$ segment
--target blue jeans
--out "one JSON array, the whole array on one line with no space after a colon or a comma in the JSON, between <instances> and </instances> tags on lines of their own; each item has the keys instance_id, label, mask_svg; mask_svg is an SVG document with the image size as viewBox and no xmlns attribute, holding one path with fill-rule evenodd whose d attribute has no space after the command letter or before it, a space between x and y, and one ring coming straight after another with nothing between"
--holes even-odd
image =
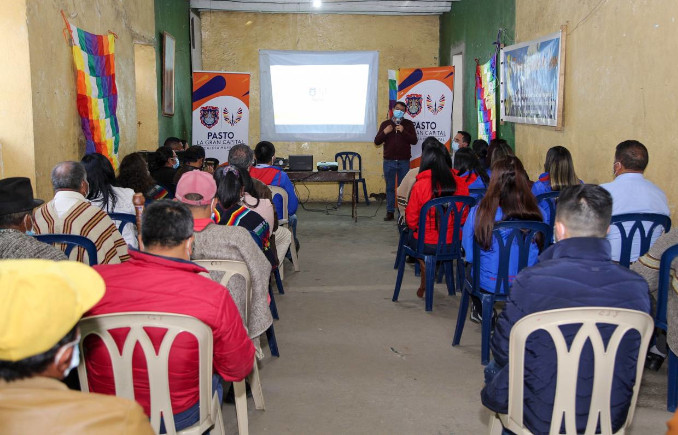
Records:
<instances>
[{"instance_id":1,"label":"blue jeans","mask_svg":"<svg viewBox=\"0 0 678 435\"><path fill-rule=\"evenodd\" d=\"M386 182L386 195L387 203L386 210L391 213L395 212L395 188L397 187L396 180L397 175L398 185L403 179L409 170L410 168L410 160L384 160L383 162L383 169Z\"/></svg>"},{"instance_id":2,"label":"blue jeans","mask_svg":"<svg viewBox=\"0 0 678 435\"><path fill-rule=\"evenodd\" d=\"M174 415L175 430L179 431L189 427L199 422L200 414L199 402L186 410ZM216 391L218 394L219 402L221 405L223 398L223 387L221 382L222 378L218 374L213 374L212 384L212 395ZM160 433L166 433L163 420L161 421Z\"/></svg>"}]
</instances>

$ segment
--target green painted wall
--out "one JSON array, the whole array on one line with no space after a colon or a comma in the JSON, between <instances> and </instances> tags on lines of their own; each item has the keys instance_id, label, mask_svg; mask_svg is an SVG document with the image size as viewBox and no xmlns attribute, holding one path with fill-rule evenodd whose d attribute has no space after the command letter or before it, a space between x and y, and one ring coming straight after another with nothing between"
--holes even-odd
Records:
<instances>
[{"instance_id":1,"label":"green painted wall","mask_svg":"<svg viewBox=\"0 0 678 435\"><path fill-rule=\"evenodd\" d=\"M501 42L507 45L514 43L515 31L515 0L465 0L458 2L453 2L451 11L440 16L440 65L451 65L451 48L463 48L463 125L465 130L471 133L473 139L477 139L477 117L475 97L475 77L476 57L482 63L486 62L494 52L494 47L493 43L496 39L499 27L505 29ZM497 126L498 137L505 138L513 147L515 137L513 123L507 123L502 126L498 121Z\"/></svg>"},{"instance_id":2,"label":"green painted wall","mask_svg":"<svg viewBox=\"0 0 678 435\"><path fill-rule=\"evenodd\" d=\"M155 0L155 21L156 41L158 89L159 145L163 144L166 137L175 136L190 141L191 129L191 105L192 81L190 55L190 29L189 16L190 6L188 0ZM173 117L162 116L162 56L163 34L166 31L176 39L175 82L175 112Z\"/></svg>"}]
</instances>

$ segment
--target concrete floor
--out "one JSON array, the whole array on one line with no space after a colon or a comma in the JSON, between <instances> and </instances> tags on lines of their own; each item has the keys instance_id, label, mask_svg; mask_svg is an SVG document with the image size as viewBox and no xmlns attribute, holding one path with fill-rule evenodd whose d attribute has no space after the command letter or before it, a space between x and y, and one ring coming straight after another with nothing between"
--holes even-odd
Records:
<instances>
[{"instance_id":1,"label":"concrete floor","mask_svg":"<svg viewBox=\"0 0 678 435\"><path fill-rule=\"evenodd\" d=\"M483 367L480 363L480 327L467 321L460 347L452 348L451 342L458 309L459 296L448 296L444 284L436 285L433 311L426 314L422 301L415 296L419 281L408 264L398 303L391 302L396 275L393 265L397 243L397 232L394 222L383 222L384 206L373 203L369 206L359 206L359 223L351 221L349 206L327 213L324 204L306 204L306 208L321 211L313 212L298 208L301 272L295 273L289 263L285 270L285 295L275 295L281 320L274 322L281 358L271 358L268 349L260 367L266 410L257 412L249 398L249 430L253 434L487 434L490 414L479 401L483 381ZM671 416L666 410L666 370L665 366L657 373L645 371L639 400L630 434L665 434L665 423ZM227 433L237 433L234 405L223 405Z\"/></svg>"}]
</instances>

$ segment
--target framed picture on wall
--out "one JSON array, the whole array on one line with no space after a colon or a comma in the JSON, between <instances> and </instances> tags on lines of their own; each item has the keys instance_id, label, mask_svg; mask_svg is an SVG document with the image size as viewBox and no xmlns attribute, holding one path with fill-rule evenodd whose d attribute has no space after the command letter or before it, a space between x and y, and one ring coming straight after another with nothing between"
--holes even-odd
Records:
<instances>
[{"instance_id":1,"label":"framed picture on wall","mask_svg":"<svg viewBox=\"0 0 678 435\"><path fill-rule=\"evenodd\" d=\"M173 116L175 111L174 108L174 96L175 56L175 38L166 32L163 32L163 64L162 97L162 108L164 116Z\"/></svg>"},{"instance_id":2,"label":"framed picture on wall","mask_svg":"<svg viewBox=\"0 0 678 435\"><path fill-rule=\"evenodd\" d=\"M563 123L563 107L565 59L565 36L566 32L562 30L538 39L505 47L500 51L501 73L501 96L500 117L501 121L551 126L562 129Z\"/></svg>"}]
</instances>

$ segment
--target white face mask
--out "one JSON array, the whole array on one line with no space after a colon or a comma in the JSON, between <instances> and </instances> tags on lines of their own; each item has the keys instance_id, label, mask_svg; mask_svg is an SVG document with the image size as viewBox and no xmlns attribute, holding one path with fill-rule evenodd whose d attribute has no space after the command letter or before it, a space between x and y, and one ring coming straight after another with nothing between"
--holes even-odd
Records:
<instances>
[{"instance_id":1,"label":"white face mask","mask_svg":"<svg viewBox=\"0 0 678 435\"><path fill-rule=\"evenodd\" d=\"M453 141L451 144L452 149L454 152L458 151L459 147L459 144L457 142Z\"/></svg>"},{"instance_id":2,"label":"white face mask","mask_svg":"<svg viewBox=\"0 0 678 435\"><path fill-rule=\"evenodd\" d=\"M74 368L78 367L80 360L80 351L78 346L80 339L79 333L77 337L74 341L68 343L61 348L55 357L54 361L55 365L57 365L61 357L66 350L70 347L74 348L73 349L69 366L63 373L63 378L67 377Z\"/></svg>"}]
</instances>

